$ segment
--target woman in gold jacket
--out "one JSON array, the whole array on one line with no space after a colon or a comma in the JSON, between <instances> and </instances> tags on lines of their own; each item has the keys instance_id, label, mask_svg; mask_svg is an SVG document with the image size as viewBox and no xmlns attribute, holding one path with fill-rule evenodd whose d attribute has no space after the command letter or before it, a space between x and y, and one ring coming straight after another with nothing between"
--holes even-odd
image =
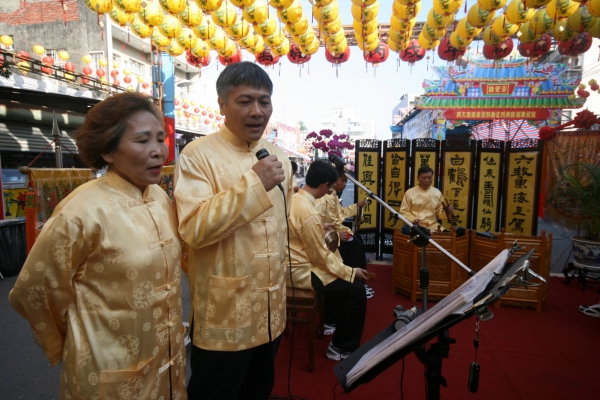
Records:
<instances>
[{"instance_id":1,"label":"woman in gold jacket","mask_svg":"<svg viewBox=\"0 0 600 400\"><path fill-rule=\"evenodd\" d=\"M177 224L168 195L156 184L160 181L162 166L168 154L160 111L141 94L123 93L104 100L89 111L84 124L76 133L76 141L81 157L89 166L98 169L108 165L106 176L80 186L58 205L40 233L10 295L10 303L30 324L34 336L52 365L63 362L60 384L60 399L163 399L186 400L184 330L181 317L181 247L177 231Z\"/></svg>"}]
</instances>

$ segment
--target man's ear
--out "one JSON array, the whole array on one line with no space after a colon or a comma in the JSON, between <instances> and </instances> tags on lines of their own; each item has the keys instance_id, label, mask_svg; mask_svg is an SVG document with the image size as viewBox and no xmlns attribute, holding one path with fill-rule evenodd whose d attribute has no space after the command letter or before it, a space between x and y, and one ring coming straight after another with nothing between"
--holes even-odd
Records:
<instances>
[{"instance_id":1,"label":"man's ear","mask_svg":"<svg viewBox=\"0 0 600 400\"><path fill-rule=\"evenodd\" d=\"M225 110L224 110L226 103L219 95L218 99L218 103L220 110L220 114L224 116L225 116Z\"/></svg>"},{"instance_id":2,"label":"man's ear","mask_svg":"<svg viewBox=\"0 0 600 400\"><path fill-rule=\"evenodd\" d=\"M110 153L102 153L101 156L104 160L105 161L109 164L113 163L114 159L112 152L108 152Z\"/></svg>"}]
</instances>

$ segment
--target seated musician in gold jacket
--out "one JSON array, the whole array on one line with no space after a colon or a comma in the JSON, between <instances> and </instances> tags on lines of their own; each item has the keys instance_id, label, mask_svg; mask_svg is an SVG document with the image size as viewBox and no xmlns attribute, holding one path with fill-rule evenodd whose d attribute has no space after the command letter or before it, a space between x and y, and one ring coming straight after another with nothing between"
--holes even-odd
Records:
<instances>
[{"instance_id":1,"label":"seated musician in gold jacket","mask_svg":"<svg viewBox=\"0 0 600 400\"><path fill-rule=\"evenodd\" d=\"M365 275L366 271L360 268L352 268L344 264L340 257L327 248L325 244L325 233L323 219L314 205L315 201L323 196L332 188L339 175L331 163L323 161L315 161L306 175L306 184L294 195L289 217L292 281L288 278L288 284L298 288L315 290L335 296L339 304L337 329L327 351L327 357L333 360L342 360L359 347L366 313L366 295L363 282L369 279Z\"/></svg>"}]
</instances>

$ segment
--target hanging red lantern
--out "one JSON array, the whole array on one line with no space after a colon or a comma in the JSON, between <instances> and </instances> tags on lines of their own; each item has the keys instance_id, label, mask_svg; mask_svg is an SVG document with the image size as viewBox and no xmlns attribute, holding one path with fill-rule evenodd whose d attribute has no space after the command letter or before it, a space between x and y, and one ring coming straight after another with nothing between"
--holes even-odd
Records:
<instances>
[{"instance_id":1,"label":"hanging red lantern","mask_svg":"<svg viewBox=\"0 0 600 400\"><path fill-rule=\"evenodd\" d=\"M216 118L217 121L220 121L221 120L221 116L219 115L217 115Z\"/></svg>"},{"instance_id":2,"label":"hanging red lantern","mask_svg":"<svg viewBox=\"0 0 600 400\"><path fill-rule=\"evenodd\" d=\"M411 64L421 60L425 57L426 50L422 48L419 44L418 40L414 39L409 42L409 44L405 50L401 51L400 55L400 59Z\"/></svg>"},{"instance_id":3,"label":"hanging red lantern","mask_svg":"<svg viewBox=\"0 0 600 400\"><path fill-rule=\"evenodd\" d=\"M188 112L184 112L184 116L187 118L190 118L191 114Z\"/></svg>"},{"instance_id":4,"label":"hanging red lantern","mask_svg":"<svg viewBox=\"0 0 600 400\"><path fill-rule=\"evenodd\" d=\"M505 41L496 45L491 45L485 44L483 47L483 54L485 58L492 60L498 60L502 59L507 56L512 52L514 45L512 38L508 37Z\"/></svg>"},{"instance_id":5,"label":"hanging red lantern","mask_svg":"<svg viewBox=\"0 0 600 400\"><path fill-rule=\"evenodd\" d=\"M185 109L188 109L189 108L189 104L188 103L184 103L182 107Z\"/></svg>"},{"instance_id":6,"label":"hanging red lantern","mask_svg":"<svg viewBox=\"0 0 600 400\"><path fill-rule=\"evenodd\" d=\"M299 47L295 42L290 45L290 49L287 55L289 61L295 64L303 64L307 62L311 59L311 55L307 54L303 54Z\"/></svg>"},{"instance_id":7,"label":"hanging red lantern","mask_svg":"<svg viewBox=\"0 0 600 400\"><path fill-rule=\"evenodd\" d=\"M214 118L214 114L213 113L209 113L208 117L211 119Z\"/></svg>"},{"instance_id":8,"label":"hanging red lantern","mask_svg":"<svg viewBox=\"0 0 600 400\"><path fill-rule=\"evenodd\" d=\"M148 82L143 82L142 84L142 88L145 89L147 89L149 86Z\"/></svg>"},{"instance_id":9,"label":"hanging red lantern","mask_svg":"<svg viewBox=\"0 0 600 400\"><path fill-rule=\"evenodd\" d=\"M340 54L334 54L332 55L329 51L325 51L325 55L327 60L331 63L336 64L340 64L345 62L348 61L350 54L350 47L348 46L344 52Z\"/></svg>"},{"instance_id":10,"label":"hanging red lantern","mask_svg":"<svg viewBox=\"0 0 600 400\"><path fill-rule=\"evenodd\" d=\"M457 48L451 45L449 38L446 38L439 44L438 49L438 54L439 58L445 61L453 61L458 59L464 55L466 51L466 48Z\"/></svg>"},{"instance_id":11,"label":"hanging red lantern","mask_svg":"<svg viewBox=\"0 0 600 400\"><path fill-rule=\"evenodd\" d=\"M117 70L113 70L110 72L110 76L113 78L115 78L119 75L119 71Z\"/></svg>"},{"instance_id":12,"label":"hanging red lantern","mask_svg":"<svg viewBox=\"0 0 600 400\"><path fill-rule=\"evenodd\" d=\"M222 65L226 66L242 61L242 54L241 49L238 49L234 55L230 57L227 57L219 56L219 61Z\"/></svg>"},{"instance_id":13,"label":"hanging red lantern","mask_svg":"<svg viewBox=\"0 0 600 400\"><path fill-rule=\"evenodd\" d=\"M75 69L75 65L71 62L66 62L64 66L64 69L70 72L74 72L76 68Z\"/></svg>"},{"instance_id":14,"label":"hanging red lantern","mask_svg":"<svg viewBox=\"0 0 600 400\"><path fill-rule=\"evenodd\" d=\"M204 122L206 125L210 124L210 120L209 119L205 119Z\"/></svg>"},{"instance_id":15,"label":"hanging red lantern","mask_svg":"<svg viewBox=\"0 0 600 400\"><path fill-rule=\"evenodd\" d=\"M204 110L201 112L202 116L206 116L207 115L207 111L205 110Z\"/></svg>"},{"instance_id":16,"label":"hanging red lantern","mask_svg":"<svg viewBox=\"0 0 600 400\"><path fill-rule=\"evenodd\" d=\"M592 43L592 37L588 32L584 32L579 34L575 37L571 39L564 41L558 41L558 50L561 55L575 57L588 51L591 47Z\"/></svg>"},{"instance_id":17,"label":"hanging red lantern","mask_svg":"<svg viewBox=\"0 0 600 400\"><path fill-rule=\"evenodd\" d=\"M194 108L194 113L198 114L200 111L201 110L197 107Z\"/></svg>"},{"instance_id":18,"label":"hanging red lantern","mask_svg":"<svg viewBox=\"0 0 600 400\"><path fill-rule=\"evenodd\" d=\"M386 61L389 55L389 48L387 44L380 41L375 50L369 52L365 51L363 53L363 57L365 61L376 65L385 61Z\"/></svg>"},{"instance_id":19,"label":"hanging red lantern","mask_svg":"<svg viewBox=\"0 0 600 400\"><path fill-rule=\"evenodd\" d=\"M278 55L274 55L269 48L265 48L263 51L255 55L256 61L260 64L264 66L270 66L276 64L279 60L280 57Z\"/></svg>"},{"instance_id":20,"label":"hanging red lantern","mask_svg":"<svg viewBox=\"0 0 600 400\"><path fill-rule=\"evenodd\" d=\"M103 69L99 68L96 71L96 75L99 77L104 77L105 75L105 71Z\"/></svg>"},{"instance_id":21,"label":"hanging red lantern","mask_svg":"<svg viewBox=\"0 0 600 400\"><path fill-rule=\"evenodd\" d=\"M42 72L50 75L51 74L53 73L53 69L48 67L54 65L54 60L52 57L48 56L44 56L42 59L42 63L46 66L41 68ZM0 65L1 67L1 63Z\"/></svg>"},{"instance_id":22,"label":"hanging red lantern","mask_svg":"<svg viewBox=\"0 0 600 400\"><path fill-rule=\"evenodd\" d=\"M125 76L124 79L123 79L126 84L130 84L132 80L130 76Z\"/></svg>"},{"instance_id":23,"label":"hanging red lantern","mask_svg":"<svg viewBox=\"0 0 600 400\"><path fill-rule=\"evenodd\" d=\"M30 54L24 51L20 51L17 53L17 57L24 60L30 60Z\"/></svg>"},{"instance_id":24,"label":"hanging red lantern","mask_svg":"<svg viewBox=\"0 0 600 400\"><path fill-rule=\"evenodd\" d=\"M113 83L114 86L120 86L120 81L118 79L114 78Z\"/></svg>"},{"instance_id":25,"label":"hanging red lantern","mask_svg":"<svg viewBox=\"0 0 600 400\"><path fill-rule=\"evenodd\" d=\"M85 75L90 76L92 74L92 70L89 66L85 66L82 70L84 74Z\"/></svg>"},{"instance_id":26,"label":"hanging red lantern","mask_svg":"<svg viewBox=\"0 0 600 400\"><path fill-rule=\"evenodd\" d=\"M552 43L552 38L548 35L544 35L539 39L530 43L525 43L521 42L518 47L519 53L524 57L539 57L543 55L549 51Z\"/></svg>"}]
</instances>

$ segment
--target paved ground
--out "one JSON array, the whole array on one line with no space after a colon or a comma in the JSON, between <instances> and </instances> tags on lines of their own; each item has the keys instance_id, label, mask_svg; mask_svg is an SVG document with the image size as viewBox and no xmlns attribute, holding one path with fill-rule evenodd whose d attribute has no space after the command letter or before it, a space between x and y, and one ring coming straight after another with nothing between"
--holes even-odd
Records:
<instances>
[{"instance_id":1,"label":"paved ground","mask_svg":"<svg viewBox=\"0 0 600 400\"><path fill-rule=\"evenodd\" d=\"M38 399L49 400L58 398L60 367L51 368L42 352L33 342L28 323L21 318L10 306L8 302L8 295L16 280L16 276L7 277L5 281L0 281L0 346L0 400L26 399L31 400ZM569 254L571 232L554 224L540 220L539 231L544 230L548 233L553 233L553 253L552 272L559 273L562 269ZM350 182L342 197L343 205L353 204L354 185ZM189 314L189 293L185 284L183 292L184 315L186 319ZM391 255L385 255L384 260L391 260ZM575 281L570 285L578 285ZM595 290L593 286L587 290ZM305 183L302 178L299 183ZM370 254L371 259L375 258Z\"/></svg>"}]
</instances>

